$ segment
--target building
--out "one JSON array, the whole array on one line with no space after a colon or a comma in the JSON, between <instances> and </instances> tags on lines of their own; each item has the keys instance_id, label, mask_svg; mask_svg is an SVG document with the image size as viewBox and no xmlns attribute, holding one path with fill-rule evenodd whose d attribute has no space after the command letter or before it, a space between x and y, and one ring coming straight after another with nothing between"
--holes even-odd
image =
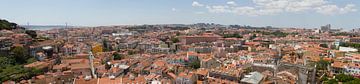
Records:
<instances>
[{"instance_id":1,"label":"building","mask_svg":"<svg viewBox=\"0 0 360 84\"><path fill-rule=\"evenodd\" d=\"M165 48L156 47L146 50L146 52L154 54L168 54L170 52L170 48Z\"/></svg>"},{"instance_id":2,"label":"building","mask_svg":"<svg viewBox=\"0 0 360 84\"><path fill-rule=\"evenodd\" d=\"M324 26L321 26L321 31L326 32L331 30L331 26L332 25L328 24Z\"/></svg>"},{"instance_id":3,"label":"building","mask_svg":"<svg viewBox=\"0 0 360 84\"><path fill-rule=\"evenodd\" d=\"M218 67L216 68L210 69L208 74L208 78L212 78L225 80L235 82L240 82L240 78L242 74L242 70L239 68L222 67Z\"/></svg>"},{"instance_id":4,"label":"building","mask_svg":"<svg viewBox=\"0 0 360 84\"><path fill-rule=\"evenodd\" d=\"M281 84L296 84L299 78L298 77L296 74L293 74L287 71L282 71L278 73L276 74L278 75L276 75L278 79L275 79L276 83Z\"/></svg>"},{"instance_id":5,"label":"building","mask_svg":"<svg viewBox=\"0 0 360 84\"><path fill-rule=\"evenodd\" d=\"M345 73L349 74L356 75L360 74L360 67L359 63L350 63L344 66L345 72Z\"/></svg>"},{"instance_id":6,"label":"building","mask_svg":"<svg viewBox=\"0 0 360 84\"><path fill-rule=\"evenodd\" d=\"M352 39L351 37L349 41L353 43L360 43L360 37L352 37Z\"/></svg>"},{"instance_id":7,"label":"building","mask_svg":"<svg viewBox=\"0 0 360 84\"><path fill-rule=\"evenodd\" d=\"M345 71L345 65L347 64L339 61L335 61L335 62L331 64L331 71L333 74L337 74L341 73Z\"/></svg>"},{"instance_id":8,"label":"building","mask_svg":"<svg viewBox=\"0 0 360 84\"><path fill-rule=\"evenodd\" d=\"M197 79L197 77L194 73L190 72L186 73L188 72L183 72L179 73L179 74L176 79L175 84L192 84L196 83Z\"/></svg>"},{"instance_id":9,"label":"building","mask_svg":"<svg viewBox=\"0 0 360 84\"><path fill-rule=\"evenodd\" d=\"M180 37L180 41L185 44L199 43L202 42L214 42L220 39L222 37L211 33L205 33L205 34L197 36L186 36Z\"/></svg>"},{"instance_id":10,"label":"building","mask_svg":"<svg viewBox=\"0 0 360 84\"><path fill-rule=\"evenodd\" d=\"M36 56L37 51L38 52L42 52L43 50L44 52L43 47L52 47L54 49L55 53L58 45L58 44L55 43L55 41L49 40L50 41L45 41L30 45L29 48L30 46L29 51L31 56Z\"/></svg>"},{"instance_id":11,"label":"building","mask_svg":"<svg viewBox=\"0 0 360 84\"><path fill-rule=\"evenodd\" d=\"M245 75L245 78L241 79L241 82L245 84L260 84L263 79L264 76L260 73L258 72L252 72L248 75Z\"/></svg>"},{"instance_id":12,"label":"building","mask_svg":"<svg viewBox=\"0 0 360 84\"><path fill-rule=\"evenodd\" d=\"M357 52L358 50L359 49L348 47L339 47L339 51L346 52Z\"/></svg>"},{"instance_id":13,"label":"building","mask_svg":"<svg viewBox=\"0 0 360 84\"><path fill-rule=\"evenodd\" d=\"M0 51L4 51L5 52L10 50L13 44L12 39L7 37L0 37Z\"/></svg>"},{"instance_id":14,"label":"building","mask_svg":"<svg viewBox=\"0 0 360 84\"><path fill-rule=\"evenodd\" d=\"M188 49L190 50L188 51L192 51L200 53L211 53L213 51L212 47L193 47Z\"/></svg>"},{"instance_id":15,"label":"building","mask_svg":"<svg viewBox=\"0 0 360 84\"><path fill-rule=\"evenodd\" d=\"M206 57L208 58L200 58L200 67L203 68L213 68L217 67L221 65L219 61L218 63L217 59L216 61L215 58L211 57Z\"/></svg>"}]
</instances>

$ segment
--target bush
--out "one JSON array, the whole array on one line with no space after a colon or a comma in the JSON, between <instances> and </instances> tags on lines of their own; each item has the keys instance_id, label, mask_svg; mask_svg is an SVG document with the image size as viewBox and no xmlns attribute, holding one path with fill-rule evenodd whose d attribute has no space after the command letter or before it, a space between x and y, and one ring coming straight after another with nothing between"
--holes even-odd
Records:
<instances>
[{"instance_id":1,"label":"bush","mask_svg":"<svg viewBox=\"0 0 360 84\"><path fill-rule=\"evenodd\" d=\"M113 54L113 59L116 60L120 60L124 58L120 55L121 54L116 53Z\"/></svg>"},{"instance_id":2,"label":"bush","mask_svg":"<svg viewBox=\"0 0 360 84\"><path fill-rule=\"evenodd\" d=\"M343 74L339 74L338 76L337 74L335 78L338 79L339 82L345 82L350 81L355 79L355 78L349 75Z\"/></svg>"}]
</instances>

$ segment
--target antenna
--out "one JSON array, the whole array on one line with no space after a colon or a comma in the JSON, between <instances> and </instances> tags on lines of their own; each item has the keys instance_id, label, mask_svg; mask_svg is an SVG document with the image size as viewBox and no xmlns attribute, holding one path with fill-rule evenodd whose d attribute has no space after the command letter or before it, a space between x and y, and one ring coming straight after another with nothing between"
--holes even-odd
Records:
<instances>
[{"instance_id":1,"label":"antenna","mask_svg":"<svg viewBox=\"0 0 360 84\"><path fill-rule=\"evenodd\" d=\"M68 32L69 31L67 26L68 24L69 23L65 22L65 26L66 36L66 41L68 42L69 41Z\"/></svg>"},{"instance_id":2,"label":"antenna","mask_svg":"<svg viewBox=\"0 0 360 84\"><path fill-rule=\"evenodd\" d=\"M67 28L68 24L69 23L65 22L65 28Z\"/></svg>"}]
</instances>

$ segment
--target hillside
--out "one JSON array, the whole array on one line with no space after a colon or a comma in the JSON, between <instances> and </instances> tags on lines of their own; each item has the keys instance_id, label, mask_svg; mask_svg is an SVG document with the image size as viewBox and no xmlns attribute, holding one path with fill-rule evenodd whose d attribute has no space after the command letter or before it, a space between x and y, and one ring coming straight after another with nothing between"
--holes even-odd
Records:
<instances>
[{"instance_id":1,"label":"hillside","mask_svg":"<svg viewBox=\"0 0 360 84\"><path fill-rule=\"evenodd\" d=\"M0 30L7 29L5 30L10 30L20 28L24 29L17 24L12 22L10 22L6 20L0 19Z\"/></svg>"}]
</instances>

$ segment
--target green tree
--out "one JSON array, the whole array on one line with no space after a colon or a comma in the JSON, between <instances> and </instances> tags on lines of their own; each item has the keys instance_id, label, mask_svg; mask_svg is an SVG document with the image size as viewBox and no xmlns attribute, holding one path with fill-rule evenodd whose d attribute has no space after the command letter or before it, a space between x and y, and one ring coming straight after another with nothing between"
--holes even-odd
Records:
<instances>
[{"instance_id":1,"label":"green tree","mask_svg":"<svg viewBox=\"0 0 360 84\"><path fill-rule=\"evenodd\" d=\"M239 34L235 33L236 34L225 34L224 33L223 38L242 38L244 37Z\"/></svg>"},{"instance_id":2,"label":"green tree","mask_svg":"<svg viewBox=\"0 0 360 84\"><path fill-rule=\"evenodd\" d=\"M277 37L285 37L289 34L287 33L285 33L280 31L276 31L271 34Z\"/></svg>"},{"instance_id":3,"label":"green tree","mask_svg":"<svg viewBox=\"0 0 360 84\"><path fill-rule=\"evenodd\" d=\"M338 84L338 81L335 79L331 79L329 80L324 82L324 84Z\"/></svg>"},{"instance_id":4,"label":"green tree","mask_svg":"<svg viewBox=\"0 0 360 84\"><path fill-rule=\"evenodd\" d=\"M12 65L16 62L12 59L10 59L6 57L0 57L0 68L4 68Z\"/></svg>"},{"instance_id":5,"label":"green tree","mask_svg":"<svg viewBox=\"0 0 360 84\"><path fill-rule=\"evenodd\" d=\"M343 74L339 74L338 76L337 74L335 78L338 79L339 82L345 82L350 81L355 79L355 78L349 75Z\"/></svg>"},{"instance_id":6,"label":"green tree","mask_svg":"<svg viewBox=\"0 0 360 84\"><path fill-rule=\"evenodd\" d=\"M27 52L27 50L23 47L14 47L11 51L12 55L13 53L12 58L16 60L18 64L19 63L22 64L27 62L27 59L30 58L30 57Z\"/></svg>"},{"instance_id":7,"label":"green tree","mask_svg":"<svg viewBox=\"0 0 360 84\"><path fill-rule=\"evenodd\" d=\"M324 58L320 58L320 61L316 63L317 65L317 69L320 70L326 70L328 65L332 64L328 61L322 59Z\"/></svg>"},{"instance_id":8,"label":"green tree","mask_svg":"<svg viewBox=\"0 0 360 84\"><path fill-rule=\"evenodd\" d=\"M8 81L6 80L18 81L26 79L30 79L32 77L43 73L43 71L38 69L32 68L24 68L23 65L16 65L12 66L9 66L0 70L0 81Z\"/></svg>"},{"instance_id":9,"label":"green tree","mask_svg":"<svg viewBox=\"0 0 360 84\"><path fill-rule=\"evenodd\" d=\"M254 34L248 39L252 40L256 38L257 36L258 35Z\"/></svg>"},{"instance_id":10,"label":"green tree","mask_svg":"<svg viewBox=\"0 0 360 84\"><path fill-rule=\"evenodd\" d=\"M188 62L187 65L192 68L195 69L196 69L200 68L201 64L200 66L200 60L193 60L195 61Z\"/></svg>"},{"instance_id":11,"label":"green tree","mask_svg":"<svg viewBox=\"0 0 360 84\"><path fill-rule=\"evenodd\" d=\"M355 79L344 83L345 84L360 84L360 79L356 78Z\"/></svg>"},{"instance_id":12,"label":"green tree","mask_svg":"<svg viewBox=\"0 0 360 84\"><path fill-rule=\"evenodd\" d=\"M37 35L36 31L32 30L27 30L24 32L33 38L36 38L37 36Z\"/></svg>"},{"instance_id":13,"label":"green tree","mask_svg":"<svg viewBox=\"0 0 360 84\"><path fill-rule=\"evenodd\" d=\"M181 41L176 37L170 39L173 43L177 43Z\"/></svg>"},{"instance_id":14,"label":"green tree","mask_svg":"<svg viewBox=\"0 0 360 84\"><path fill-rule=\"evenodd\" d=\"M251 67L247 67L249 68L244 69L244 73L249 73L253 71Z\"/></svg>"},{"instance_id":15,"label":"green tree","mask_svg":"<svg viewBox=\"0 0 360 84\"><path fill-rule=\"evenodd\" d=\"M121 60L123 58L120 54L116 53L113 54L113 59L116 60Z\"/></svg>"},{"instance_id":16,"label":"green tree","mask_svg":"<svg viewBox=\"0 0 360 84\"><path fill-rule=\"evenodd\" d=\"M19 27L18 26L16 23L8 22L10 21L0 19L0 30L6 29L7 30L16 29L17 28L21 28Z\"/></svg>"},{"instance_id":17,"label":"green tree","mask_svg":"<svg viewBox=\"0 0 360 84\"><path fill-rule=\"evenodd\" d=\"M328 48L328 45L326 44L320 44L319 46L324 48Z\"/></svg>"}]
</instances>

